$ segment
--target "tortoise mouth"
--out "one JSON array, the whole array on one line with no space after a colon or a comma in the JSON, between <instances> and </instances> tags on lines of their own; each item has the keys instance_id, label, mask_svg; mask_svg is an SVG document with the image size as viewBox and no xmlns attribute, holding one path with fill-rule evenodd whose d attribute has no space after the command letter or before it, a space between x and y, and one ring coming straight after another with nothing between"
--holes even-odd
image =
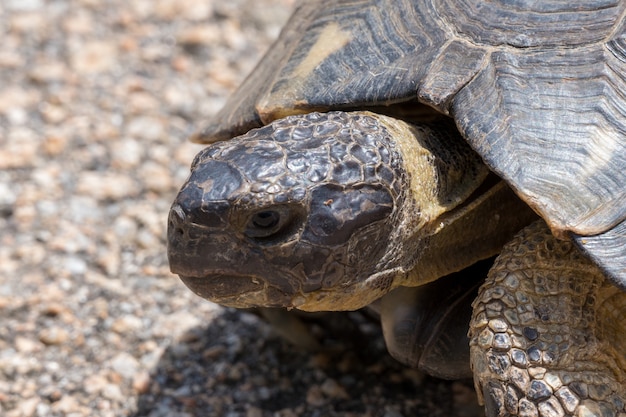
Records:
<instances>
[{"instance_id":1,"label":"tortoise mouth","mask_svg":"<svg viewBox=\"0 0 626 417\"><path fill-rule=\"evenodd\" d=\"M266 307L291 307L293 296L272 285L265 280L257 276L235 274L227 272L208 273L203 276L178 275L183 283L193 292L197 295L208 300L225 306L239 308Z\"/></svg>"},{"instance_id":2,"label":"tortoise mouth","mask_svg":"<svg viewBox=\"0 0 626 417\"><path fill-rule=\"evenodd\" d=\"M256 275L245 275L228 272L220 271L207 273L202 276L178 275L184 284L197 295L208 300L227 307L242 308L269 307L290 309L294 308L305 311L337 311L356 310L369 304L390 290L388 275L395 275L395 271L377 274L362 282L356 282L349 286L326 288L316 288L306 292L299 289L283 289Z\"/></svg>"}]
</instances>

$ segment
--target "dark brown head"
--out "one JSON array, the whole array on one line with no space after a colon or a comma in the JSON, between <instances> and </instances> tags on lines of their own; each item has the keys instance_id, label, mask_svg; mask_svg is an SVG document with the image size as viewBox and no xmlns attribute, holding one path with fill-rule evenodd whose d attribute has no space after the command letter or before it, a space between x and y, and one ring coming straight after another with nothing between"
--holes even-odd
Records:
<instances>
[{"instance_id":1,"label":"dark brown head","mask_svg":"<svg viewBox=\"0 0 626 417\"><path fill-rule=\"evenodd\" d=\"M397 208L402 206L408 179L401 158L388 132L372 114L312 113L306 115L289 117L225 142L216 143L199 153L191 167L191 175L180 191L171 209L168 234L168 253L171 269L198 295L221 304L237 307L276 306L332 310L358 308L388 291L395 273L393 239L401 220ZM365 286L370 294L363 296L359 290Z\"/></svg>"}]
</instances>

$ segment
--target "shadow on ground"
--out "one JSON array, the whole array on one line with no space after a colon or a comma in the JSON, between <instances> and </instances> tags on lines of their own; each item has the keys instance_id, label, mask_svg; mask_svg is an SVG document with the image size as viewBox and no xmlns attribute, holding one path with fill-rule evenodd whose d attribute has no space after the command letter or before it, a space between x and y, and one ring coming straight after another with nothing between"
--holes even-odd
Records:
<instances>
[{"instance_id":1,"label":"shadow on ground","mask_svg":"<svg viewBox=\"0 0 626 417\"><path fill-rule=\"evenodd\" d=\"M151 377L150 384L138 400L138 412L132 417L185 416L263 417L268 416L356 416L386 417L431 416L475 416L481 413L470 381L449 382L428 377L401 365L387 355L378 326L366 325L362 338L325 336L323 353L312 353L299 350L276 335L270 327L255 315L239 311L223 310L206 325L193 328L165 351Z\"/></svg>"}]
</instances>

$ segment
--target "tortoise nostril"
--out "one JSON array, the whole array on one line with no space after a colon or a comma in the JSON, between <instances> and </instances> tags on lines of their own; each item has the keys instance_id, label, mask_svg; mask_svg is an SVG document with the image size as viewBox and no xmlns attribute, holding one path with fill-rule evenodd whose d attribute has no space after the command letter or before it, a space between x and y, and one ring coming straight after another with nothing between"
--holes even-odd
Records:
<instances>
[{"instance_id":1,"label":"tortoise nostril","mask_svg":"<svg viewBox=\"0 0 626 417\"><path fill-rule=\"evenodd\" d=\"M171 207L168 220L168 229L173 231L179 234L183 231L181 226L185 220L185 214L180 205L176 204Z\"/></svg>"},{"instance_id":2,"label":"tortoise nostril","mask_svg":"<svg viewBox=\"0 0 626 417\"><path fill-rule=\"evenodd\" d=\"M170 237L175 237L178 239L184 238L185 234L185 229L184 225L186 217L185 213L181 206L177 204L175 204L170 211L168 222L168 233Z\"/></svg>"},{"instance_id":3,"label":"tortoise nostril","mask_svg":"<svg viewBox=\"0 0 626 417\"><path fill-rule=\"evenodd\" d=\"M185 211L183 209L179 204L175 204L171 209L170 222L173 224L178 224L183 223L186 217Z\"/></svg>"}]
</instances>

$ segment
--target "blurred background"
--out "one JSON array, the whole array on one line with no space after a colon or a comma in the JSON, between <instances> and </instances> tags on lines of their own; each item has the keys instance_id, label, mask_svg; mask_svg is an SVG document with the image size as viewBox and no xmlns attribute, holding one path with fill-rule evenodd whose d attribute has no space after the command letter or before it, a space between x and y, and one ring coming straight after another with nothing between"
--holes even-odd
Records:
<instances>
[{"instance_id":1,"label":"blurred background","mask_svg":"<svg viewBox=\"0 0 626 417\"><path fill-rule=\"evenodd\" d=\"M223 309L194 295L168 270L165 247L166 214L178 188L187 177L189 164L200 147L185 139L223 104L275 38L294 7L294 0L0 0L0 279L0 415L8 417L53 416L380 416L387 417L473 415L479 411L470 381L450 383L431 379L395 363L387 356L375 326L360 345L341 340L331 352L312 354L289 346L255 315Z\"/></svg>"}]
</instances>

